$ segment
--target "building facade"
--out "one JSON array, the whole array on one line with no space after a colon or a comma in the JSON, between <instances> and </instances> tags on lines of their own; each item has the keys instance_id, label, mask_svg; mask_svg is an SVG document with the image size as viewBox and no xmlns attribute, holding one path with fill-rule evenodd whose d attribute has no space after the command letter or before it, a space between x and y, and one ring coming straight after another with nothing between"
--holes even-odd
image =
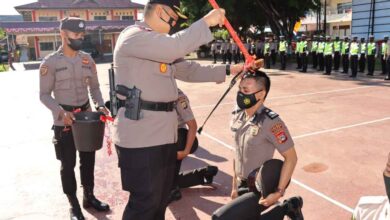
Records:
<instances>
[{"instance_id":1,"label":"building facade","mask_svg":"<svg viewBox=\"0 0 390 220\"><path fill-rule=\"evenodd\" d=\"M142 13L144 5L134 3L129 0L39 0L33 3L14 7L23 17L23 22L1 22L0 27L4 28L9 40L10 50L17 48L20 52L20 61L37 60L41 60L47 55L58 49L61 44L59 29L60 20L66 17L79 17L86 20L87 28L87 33L83 48L86 51L92 53L92 55L109 55L113 52L117 38L122 30L135 22Z\"/></svg>"},{"instance_id":2,"label":"building facade","mask_svg":"<svg viewBox=\"0 0 390 220\"><path fill-rule=\"evenodd\" d=\"M376 39L383 39L385 35L389 36L390 32L390 18L389 20L390 12L390 0L353 0L353 11L352 30L352 34L359 37L363 37L367 38L370 34L374 35Z\"/></svg>"}]
</instances>

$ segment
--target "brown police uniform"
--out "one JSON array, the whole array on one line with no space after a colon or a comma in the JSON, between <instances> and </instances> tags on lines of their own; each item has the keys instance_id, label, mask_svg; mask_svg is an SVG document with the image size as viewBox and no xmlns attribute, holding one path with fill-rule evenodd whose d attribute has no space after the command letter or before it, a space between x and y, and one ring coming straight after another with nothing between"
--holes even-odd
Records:
<instances>
[{"instance_id":1,"label":"brown police uniform","mask_svg":"<svg viewBox=\"0 0 390 220\"><path fill-rule=\"evenodd\" d=\"M114 53L114 63L116 83L131 88L135 87L141 90L141 99L145 101L168 103L176 102L178 98L176 79L189 82L224 82L226 74L226 66L202 66L195 62L187 61L180 59L200 46L209 42L213 39L212 34L204 20L199 20L183 31L171 36L153 31L145 22L138 22L134 25L127 28L120 34ZM140 120L131 120L125 117L125 108L121 107L113 125L113 140L118 150L123 189L130 192L131 196L122 219L163 219L173 181L176 157L175 144L177 140L177 130L178 126L177 113L172 109L165 111L153 111L142 109Z\"/></svg>"},{"instance_id":2,"label":"brown police uniform","mask_svg":"<svg viewBox=\"0 0 390 220\"><path fill-rule=\"evenodd\" d=\"M52 112L54 136L53 141L57 159L61 161L61 177L63 192L67 195L72 207L71 212L72 217L79 219L83 219L76 195L77 186L75 176L74 168L76 164L76 150L73 138L71 127L65 128L60 113L64 111L72 112L79 108L82 111L91 111L88 93L90 94L96 106L105 106L100 89L95 62L87 53L79 51L75 57L65 57L62 46L57 51L45 57L40 66L40 101ZM84 207L91 206L100 211L108 211L110 206L97 200L93 195L94 179L95 152L79 152L80 162L80 176L84 191L84 198L83 203ZM60 23L62 28L75 32L81 32L85 31L85 22L78 18L66 18Z\"/></svg>"},{"instance_id":3,"label":"brown police uniform","mask_svg":"<svg viewBox=\"0 0 390 220\"><path fill-rule=\"evenodd\" d=\"M228 204L218 209L213 215L213 220L248 219L277 220L283 220L286 214L286 208L281 205L277 205L265 214L260 215L260 213L268 208L258 204L262 194L255 192L249 192L247 182L247 178L250 172L259 167L265 162L273 158L275 149L282 153L295 146L290 134L284 122L280 119L279 115L262 105L257 111L253 117L247 119L245 111L239 110L235 111L230 129L234 132L235 148L235 172L238 178L239 186L238 193L240 196Z\"/></svg>"}]
</instances>

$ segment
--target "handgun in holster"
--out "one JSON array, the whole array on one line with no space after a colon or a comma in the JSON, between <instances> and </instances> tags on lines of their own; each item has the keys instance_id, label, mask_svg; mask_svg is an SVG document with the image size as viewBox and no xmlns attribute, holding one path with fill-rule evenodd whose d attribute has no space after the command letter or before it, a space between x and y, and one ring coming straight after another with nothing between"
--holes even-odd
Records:
<instances>
[{"instance_id":1,"label":"handgun in holster","mask_svg":"<svg viewBox=\"0 0 390 220\"><path fill-rule=\"evenodd\" d=\"M119 95L126 97L125 103L124 108L125 106L125 117L131 120L138 120L140 119L141 101L141 90L135 87L135 86L131 89L123 85L117 85L116 88L116 93Z\"/></svg>"}]
</instances>

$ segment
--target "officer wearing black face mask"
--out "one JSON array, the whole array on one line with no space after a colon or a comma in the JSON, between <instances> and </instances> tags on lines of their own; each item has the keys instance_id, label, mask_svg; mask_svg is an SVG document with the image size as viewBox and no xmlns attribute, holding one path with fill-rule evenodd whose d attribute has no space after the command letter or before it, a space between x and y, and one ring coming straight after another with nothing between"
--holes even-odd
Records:
<instances>
[{"instance_id":1,"label":"officer wearing black face mask","mask_svg":"<svg viewBox=\"0 0 390 220\"><path fill-rule=\"evenodd\" d=\"M84 111L91 111L88 93L88 88L94 103L97 103L97 109L107 114L108 112L104 105L104 101L99 86L96 67L95 63L89 54L80 51L86 26L84 21L78 18L71 17L63 19L60 26L62 45L58 50L44 58L40 67L40 99L43 104L52 111L54 124L53 127L54 135L53 142L55 149L56 157L61 163L61 179L63 191L67 196L71 206L70 213L72 220L83 220L84 218L76 194L77 186L74 169L76 162L76 149L74 144L71 126L74 119L73 112L77 109ZM108 211L110 206L96 199L93 192L94 186L94 174L95 152L79 152L80 162L80 172L81 182L84 192L83 207L87 208L91 207L98 211Z\"/></svg>"}]
</instances>

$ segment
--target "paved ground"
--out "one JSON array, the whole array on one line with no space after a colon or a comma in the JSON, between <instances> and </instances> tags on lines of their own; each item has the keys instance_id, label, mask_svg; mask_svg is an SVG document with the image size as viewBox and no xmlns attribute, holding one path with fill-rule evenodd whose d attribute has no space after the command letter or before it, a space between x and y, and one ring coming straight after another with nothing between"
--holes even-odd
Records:
<instances>
[{"instance_id":1,"label":"paved ground","mask_svg":"<svg viewBox=\"0 0 390 220\"><path fill-rule=\"evenodd\" d=\"M385 195L382 173L390 147L390 82L383 82L383 77L370 78L362 77L352 80L344 75L323 76L316 72L304 74L294 71L283 71L269 70L273 85L266 104L280 115L287 124L295 140L299 161L286 197L300 195L304 198L304 209L305 219L311 220L334 219L339 220L350 219L351 213L359 198L365 195ZM38 94L38 70L20 72L0 73L0 82L2 107L0 111L2 118L0 152L0 171L1 175L0 188L0 219L68 219L68 205L65 197L61 192L59 173L59 163L55 159L54 149L51 143L51 117L49 111L40 104ZM215 180L214 187L196 187L183 190L184 199L169 206L166 219L209 219L212 212L230 200L232 165L232 139L228 125L235 98L236 89L233 90L211 119L199 138L201 146L197 153L184 161L184 169L196 168L208 164L219 165L220 171ZM112 205L112 213L100 214L90 211L83 211L88 219L120 219L128 194L121 190L119 172L116 155L108 156L105 148L98 153L95 175L96 179L96 195ZM199 124L201 124L218 99L228 86L228 82L218 85L212 83L200 84L191 84L179 82L179 86L186 92L189 97ZM105 99L108 93L107 72L108 64L100 64L98 68ZM82 191L79 187L78 196L82 200Z\"/></svg>"}]
</instances>

